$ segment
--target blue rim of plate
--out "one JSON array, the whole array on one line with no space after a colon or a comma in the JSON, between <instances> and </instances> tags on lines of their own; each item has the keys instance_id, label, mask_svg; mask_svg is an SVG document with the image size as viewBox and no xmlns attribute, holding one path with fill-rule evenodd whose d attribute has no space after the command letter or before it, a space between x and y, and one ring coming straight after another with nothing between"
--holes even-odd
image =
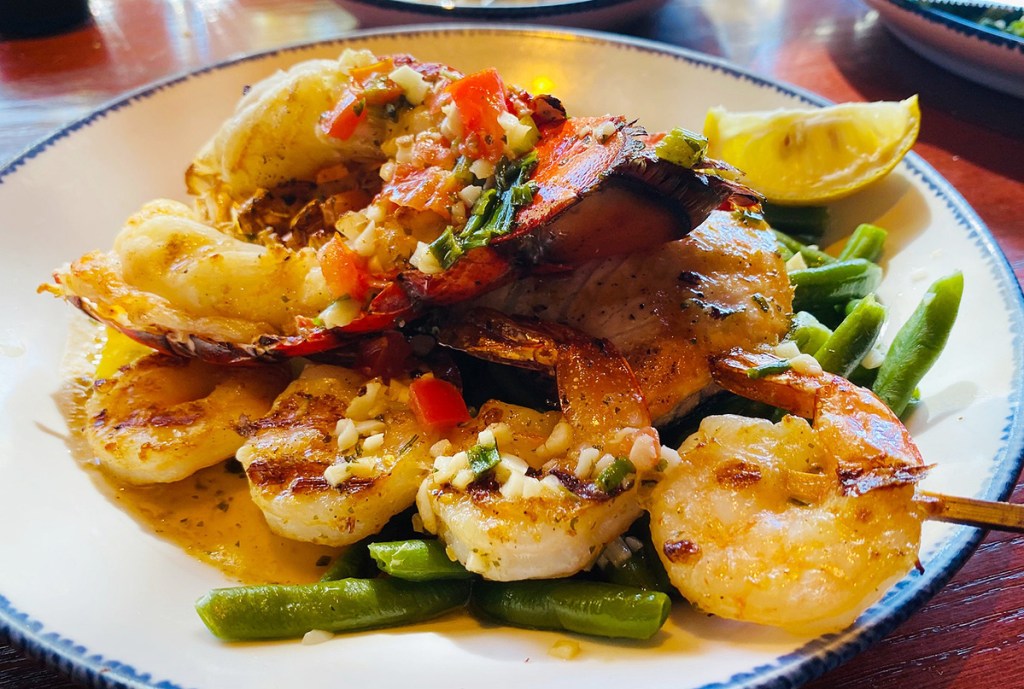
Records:
<instances>
[{"instance_id":1,"label":"blue rim of plate","mask_svg":"<svg viewBox=\"0 0 1024 689\"><path fill-rule=\"evenodd\" d=\"M435 17L447 17L459 20L470 19L477 19L494 21L503 19L523 21L537 20L557 16L580 14L637 4L645 0L568 0L541 5L527 5L518 7L513 5L488 6L456 5L448 8L442 5L410 0L338 0L339 2L368 7L376 9Z\"/></svg>"},{"instance_id":2,"label":"blue rim of plate","mask_svg":"<svg viewBox=\"0 0 1024 689\"><path fill-rule=\"evenodd\" d=\"M901 9L908 11L929 21L943 26L963 35L981 40L991 44L1024 53L1024 38L1020 37L985 26L953 13L944 11L939 6L923 6L914 0L883 0Z\"/></svg>"},{"instance_id":3,"label":"blue rim of plate","mask_svg":"<svg viewBox=\"0 0 1024 689\"><path fill-rule=\"evenodd\" d=\"M108 115L190 79L243 63L354 41L397 36L525 34L559 40L586 40L613 48L658 54L737 78L820 107L832 102L804 89L754 74L719 58L649 40L596 31L551 29L525 25L497 26L481 24L436 24L349 32L334 39L292 45L238 57L152 83L113 100L37 142L0 169L0 185L28 161L41 154L62 139ZM970 557L984 536L980 530L960 526L929 560L929 572L910 574L857 619L856 629L822 636L768 664L695 689L794 689L847 661L881 639L908 618L947 583ZM109 689L183 689L178 683L154 677L125 663L99 655L51 630L0 594L0 635L6 635L14 646L90 687ZM998 279L1000 292L1009 308L1015 351L1024 351L1024 294L1006 257L976 212L936 170L913 152L904 157L904 166L942 201L958 223L986 256L988 265ZM1007 500L1024 465L1024 416L1021 412L1024 371L1019 367L1014 373L1009 400L1011 412L1001 433L1002 448L982 499Z\"/></svg>"}]
</instances>

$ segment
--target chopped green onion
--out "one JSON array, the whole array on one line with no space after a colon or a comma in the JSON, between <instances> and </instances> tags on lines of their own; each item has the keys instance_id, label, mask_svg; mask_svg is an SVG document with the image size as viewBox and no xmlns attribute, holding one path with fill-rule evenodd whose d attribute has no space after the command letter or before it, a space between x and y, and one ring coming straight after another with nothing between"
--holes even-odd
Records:
<instances>
[{"instance_id":1,"label":"chopped green onion","mask_svg":"<svg viewBox=\"0 0 1024 689\"><path fill-rule=\"evenodd\" d=\"M655 154L661 159L688 169L692 169L703 160L707 152L708 142L707 138L683 128L678 127L671 130L655 147Z\"/></svg>"},{"instance_id":2,"label":"chopped green onion","mask_svg":"<svg viewBox=\"0 0 1024 689\"><path fill-rule=\"evenodd\" d=\"M747 369L747 376L752 379L759 379L771 375L783 373L787 371L792 367L788 360L780 360L763 364Z\"/></svg>"},{"instance_id":3,"label":"chopped green onion","mask_svg":"<svg viewBox=\"0 0 1024 689\"><path fill-rule=\"evenodd\" d=\"M637 470L631 461L626 458L619 457L614 459L612 463L602 470L595 480L595 483L599 489L606 493L610 493L621 486L626 477Z\"/></svg>"},{"instance_id":4,"label":"chopped green onion","mask_svg":"<svg viewBox=\"0 0 1024 689\"><path fill-rule=\"evenodd\" d=\"M463 248L457 240L450 225L440 236L428 245L429 251L443 268L447 269L452 265L462 256L464 252Z\"/></svg>"},{"instance_id":5,"label":"chopped green onion","mask_svg":"<svg viewBox=\"0 0 1024 689\"><path fill-rule=\"evenodd\" d=\"M494 468L500 461L500 455L496 445L492 444L488 445L478 444L468 450L469 461L470 469L479 477Z\"/></svg>"}]
</instances>

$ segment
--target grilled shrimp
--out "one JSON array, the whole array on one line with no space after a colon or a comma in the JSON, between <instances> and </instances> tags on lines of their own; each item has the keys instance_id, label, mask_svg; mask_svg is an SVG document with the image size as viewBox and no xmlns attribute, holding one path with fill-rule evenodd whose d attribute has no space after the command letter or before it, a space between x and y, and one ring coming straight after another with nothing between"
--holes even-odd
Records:
<instances>
[{"instance_id":1,"label":"grilled shrimp","mask_svg":"<svg viewBox=\"0 0 1024 689\"><path fill-rule=\"evenodd\" d=\"M466 568L493 580L514 580L568 576L590 565L608 542L621 534L642 513L638 496L639 477L652 473L660 460L661 446L629 367L607 343L590 339L564 326L513 320L495 313L480 312L441 334L441 342L475 355L537 369L555 370L562 411L543 413L495 401L487 402L473 421L459 427L436 452L437 458L416 499L425 529L438 534L452 553Z\"/></svg>"},{"instance_id":2,"label":"grilled shrimp","mask_svg":"<svg viewBox=\"0 0 1024 689\"><path fill-rule=\"evenodd\" d=\"M698 431L679 447L680 462L652 492L650 502L652 537L674 586L699 609L723 617L815 633L844 628L916 564L922 516L913 504L914 484L928 470L902 423L874 395L837 376L817 371L791 371L754 380L746 374L750 368L773 360L769 357L736 352L713 361L715 380L728 389L813 419L813 426L800 417L787 415L779 423L730 415L705 418Z\"/></svg>"},{"instance_id":3,"label":"grilled shrimp","mask_svg":"<svg viewBox=\"0 0 1024 689\"><path fill-rule=\"evenodd\" d=\"M302 314L318 312L332 301L313 249L294 251L281 247L267 247L237 240L201 222L191 209L176 201L153 201L131 217L115 240L113 252L90 252L56 274L59 293L93 317L160 351L218 361L245 358L220 342L246 344L256 358L260 336L282 334L293 328L293 321Z\"/></svg>"},{"instance_id":4,"label":"grilled shrimp","mask_svg":"<svg viewBox=\"0 0 1024 689\"><path fill-rule=\"evenodd\" d=\"M260 417L269 409L275 397L287 384L288 374L279 367L265 366L230 369L214 366L198 360L169 357L153 353L122 367L108 378L97 380L85 406L88 421L84 435L101 466L118 479L132 484L165 483L180 480L203 468L231 457L245 440L236 428L248 418Z\"/></svg>"},{"instance_id":5,"label":"grilled shrimp","mask_svg":"<svg viewBox=\"0 0 1024 689\"><path fill-rule=\"evenodd\" d=\"M586 263L564 277L533 277L508 285L473 302L511 314L530 315L572 326L592 336L610 340L631 365L657 426L689 411L712 382L707 357L738 347L752 348L762 343L776 344L787 331L792 310L792 289L773 236L765 225L718 210L686 237L648 251Z\"/></svg>"},{"instance_id":6,"label":"grilled shrimp","mask_svg":"<svg viewBox=\"0 0 1024 689\"><path fill-rule=\"evenodd\" d=\"M260 190L270 190L290 182L315 181L319 172L336 164L354 160L380 163L384 159L376 142L381 140L384 126L380 118L366 123L359 134L344 140L323 136L318 125L322 116L334 106L345 85L350 83L350 70L376 62L371 52L346 50L338 60L308 60L260 81L246 91L232 114L199 152L185 175L189 192L196 196L206 219L215 223L230 222L234 209Z\"/></svg>"},{"instance_id":7,"label":"grilled shrimp","mask_svg":"<svg viewBox=\"0 0 1024 689\"><path fill-rule=\"evenodd\" d=\"M409 406L408 378L370 378L352 369L327 365L308 365L294 382L278 397L269 413L248 423L242 430L249 438L236 455L249 478L251 495L275 533L293 539L335 546L349 544L379 531L391 517L413 504L418 486L430 469L432 435L419 426Z\"/></svg>"}]
</instances>

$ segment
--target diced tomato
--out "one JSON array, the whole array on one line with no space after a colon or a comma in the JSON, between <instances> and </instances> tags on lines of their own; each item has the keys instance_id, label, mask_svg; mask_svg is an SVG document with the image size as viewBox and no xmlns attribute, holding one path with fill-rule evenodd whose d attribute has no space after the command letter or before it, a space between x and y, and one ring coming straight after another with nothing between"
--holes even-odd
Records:
<instances>
[{"instance_id":1,"label":"diced tomato","mask_svg":"<svg viewBox=\"0 0 1024 689\"><path fill-rule=\"evenodd\" d=\"M470 419L467 407L458 388L450 382L435 377L420 377L410 384L410 406L419 423L424 426L434 429L449 428Z\"/></svg>"},{"instance_id":2,"label":"diced tomato","mask_svg":"<svg viewBox=\"0 0 1024 689\"><path fill-rule=\"evenodd\" d=\"M492 68L466 76L450 84L446 90L451 96L460 117L464 132L464 140L460 145L460 151L473 158L482 158L495 163L502 155L504 131L498 120L499 115L507 111L505 87L496 70Z\"/></svg>"},{"instance_id":3,"label":"diced tomato","mask_svg":"<svg viewBox=\"0 0 1024 689\"><path fill-rule=\"evenodd\" d=\"M327 135L338 139L345 140L352 136L358 126L367 116L366 108L367 104L361 92L347 89L342 95L334 109L327 114L321 124L322 129Z\"/></svg>"},{"instance_id":4,"label":"diced tomato","mask_svg":"<svg viewBox=\"0 0 1024 689\"><path fill-rule=\"evenodd\" d=\"M359 301L364 300L372 284L372 277L364 258L350 249L341 237L336 235L319 250L318 259L328 287L334 296L339 298L347 296Z\"/></svg>"},{"instance_id":5,"label":"diced tomato","mask_svg":"<svg viewBox=\"0 0 1024 689\"><path fill-rule=\"evenodd\" d=\"M421 169L405 164L399 166L391 180L385 184L379 195L400 206L422 211L431 210L447 221L451 216L451 206L462 186L450 172L436 167Z\"/></svg>"}]
</instances>

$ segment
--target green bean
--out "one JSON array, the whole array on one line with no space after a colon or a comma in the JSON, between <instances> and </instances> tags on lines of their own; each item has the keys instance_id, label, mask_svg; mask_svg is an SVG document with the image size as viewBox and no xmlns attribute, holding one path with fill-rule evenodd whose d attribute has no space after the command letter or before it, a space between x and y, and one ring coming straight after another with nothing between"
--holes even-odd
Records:
<instances>
[{"instance_id":1,"label":"green bean","mask_svg":"<svg viewBox=\"0 0 1024 689\"><path fill-rule=\"evenodd\" d=\"M794 313L787 339L793 341L802 353L815 354L832 334L832 330L823 324L811 314L804 311Z\"/></svg>"},{"instance_id":2,"label":"green bean","mask_svg":"<svg viewBox=\"0 0 1024 689\"><path fill-rule=\"evenodd\" d=\"M865 223L858 226L851 235L838 257L838 261L860 258L876 263L882 254L888 232L884 229L874 225Z\"/></svg>"},{"instance_id":3,"label":"green bean","mask_svg":"<svg viewBox=\"0 0 1024 689\"><path fill-rule=\"evenodd\" d=\"M469 605L473 611L496 621L518 627L566 631L590 635L617 638L648 639L658 631L667 619L671 606L669 596L657 591L646 591L602 582L575 580L537 580L510 583L479 581L474 585Z\"/></svg>"},{"instance_id":4,"label":"green bean","mask_svg":"<svg viewBox=\"0 0 1024 689\"><path fill-rule=\"evenodd\" d=\"M364 540L348 546L338 555L321 577L320 581L331 581L362 576L369 573L369 553L367 547L367 541Z\"/></svg>"},{"instance_id":5,"label":"green bean","mask_svg":"<svg viewBox=\"0 0 1024 689\"><path fill-rule=\"evenodd\" d=\"M886 317L886 308L876 301L873 295L868 295L859 301L854 309L842 322L814 355L824 370L847 378L872 348L880 333Z\"/></svg>"},{"instance_id":6,"label":"green bean","mask_svg":"<svg viewBox=\"0 0 1024 689\"><path fill-rule=\"evenodd\" d=\"M790 283L794 286L793 310L798 311L807 311L826 323L832 319L837 308L842 308L849 300L863 297L875 291L882 279L882 269L878 265L863 259L852 259L845 261L789 272Z\"/></svg>"},{"instance_id":7,"label":"green bean","mask_svg":"<svg viewBox=\"0 0 1024 689\"><path fill-rule=\"evenodd\" d=\"M915 387L935 362L944 347L958 312L963 290L963 275L959 271L939 279L931 285L912 315L897 333L879 370L872 390L898 415L902 414L913 394Z\"/></svg>"},{"instance_id":8,"label":"green bean","mask_svg":"<svg viewBox=\"0 0 1024 689\"><path fill-rule=\"evenodd\" d=\"M299 585L264 585L214 589L197 601L196 610L210 631L219 638L233 641L300 637L310 630L345 632L403 625L429 619L466 604L471 584L465 581L442 581L425 584L387 578L375 579L350 579Z\"/></svg>"},{"instance_id":9,"label":"green bean","mask_svg":"<svg viewBox=\"0 0 1024 689\"><path fill-rule=\"evenodd\" d=\"M650 537L649 516L645 514L631 526L625 537L636 539L642 545L639 549L631 552L630 556L624 561L617 563L609 560L600 570L609 582L618 585L671 594L674 590Z\"/></svg>"},{"instance_id":10,"label":"green bean","mask_svg":"<svg viewBox=\"0 0 1024 689\"><path fill-rule=\"evenodd\" d=\"M811 267L825 265L836 262L836 259L815 247L803 244L794 238L778 230L773 230L779 245L785 248L794 254L798 253L802 255L806 264Z\"/></svg>"},{"instance_id":11,"label":"green bean","mask_svg":"<svg viewBox=\"0 0 1024 689\"><path fill-rule=\"evenodd\" d=\"M828 230L830 223L830 215L828 206L785 206L766 202L761 205L766 222L772 227L782 231L791 237L807 243L814 243L820 240Z\"/></svg>"},{"instance_id":12,"label":"green bean","mask_svg":"<svg viewBox=\"0 0 1024 689\"><path fill-rule=\"evenodd\" d=\"M369 545L369 553L382 571L394 577L412 581L428 581L440 579L468 579L475 576L459 563L452 561L448 556L444 544L436 539L429 540L411 540L376 543Z\"/></svg>"}]
</instances>

